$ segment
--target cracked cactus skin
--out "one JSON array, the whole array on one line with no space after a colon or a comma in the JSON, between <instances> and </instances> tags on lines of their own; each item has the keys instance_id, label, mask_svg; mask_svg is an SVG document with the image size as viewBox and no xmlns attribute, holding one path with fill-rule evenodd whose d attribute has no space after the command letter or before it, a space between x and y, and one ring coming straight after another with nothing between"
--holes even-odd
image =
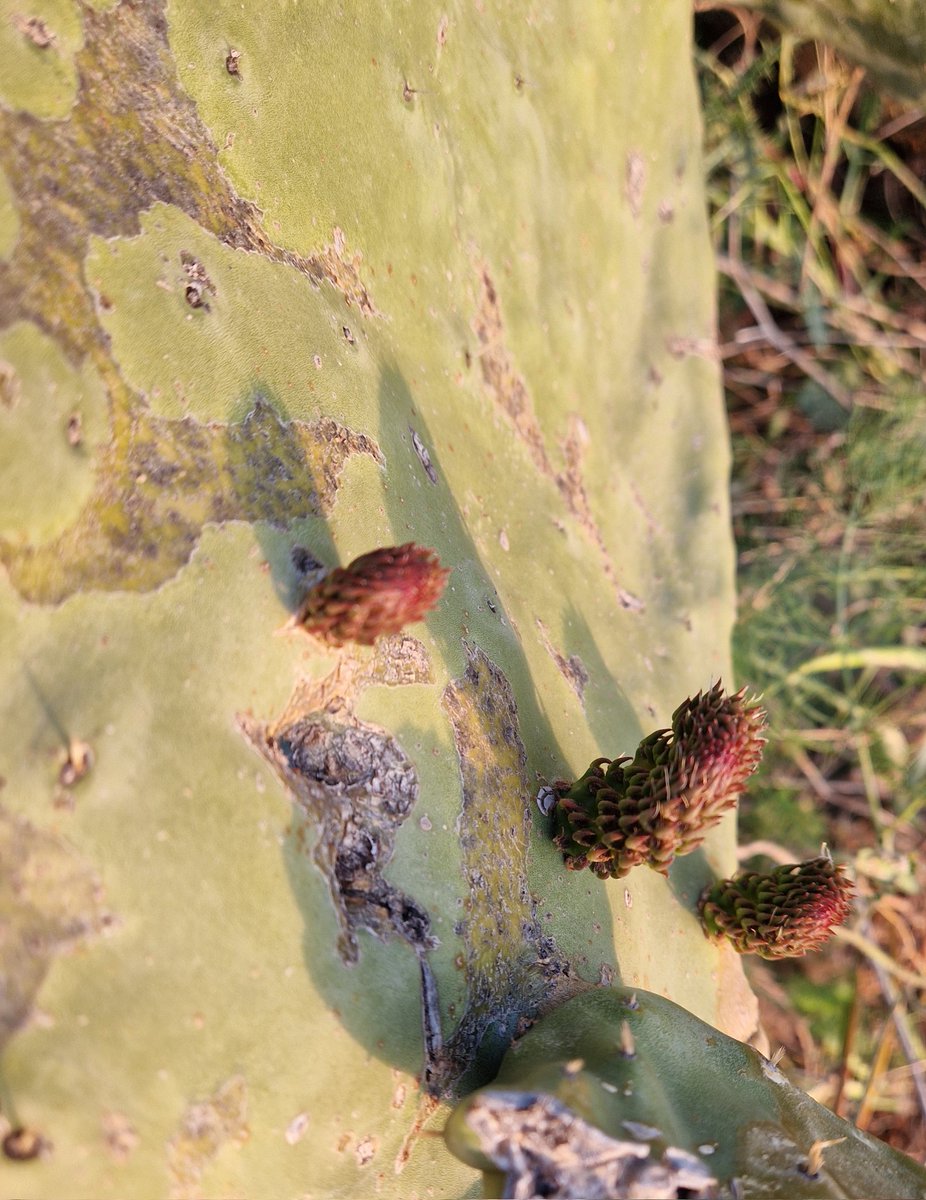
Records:
<instances>
[{"instance_id":1,"label":"cracked cactus skin","mask_svg":"<svg viewBox=\"0 0 926 1200\"><path fill-rule=\"evenodd\" d=\"M582 778L561 790L554 808L554 842L563 853L567 867L577 871L587 866L601 878L621 878L643 862L665 876L675 858L692 852L702 844L708 832L733 807L759 762L764 742L765 712L742 691L727 696L720 681L708 691L687 699L673 712L671 728L657 730L642 740L632 758L596 759Z\"/></svg>"},{"instance_id":2,"label":"cracked cactus skin","mask_svg":"<svg viewBox=\"0 0 926 1200\"><path fill-rule=\"evenodd\" d=\"M728 450L714 341L713 268L704 208L688 4L503 6L368 4L356 13L330 6L44 0L34 11L57 36L43 51L3 25L0 139L0 485L0 1119L38 1132L50 1149L29 1163L0 1159L0 1194L125 1197L476 1194L479 1175L425 1133L442 1127L452 1095L487 1081L522 1024L606 976L672 997L715 1026L750 1036L756 1012L734 952L704 939L695 909L703 886L735 869L731 818L663 876L643 870L607 886L566 870L533 803L539 780L576 777L597 754L631 753L647 730L667 724L679 699L728 674L734 567L727 506ZM274 636L327 568L409 541L433 549L452 576L433 611L369 647Z\"/></svg>"},{"instance_id":3,"label":"cracked cactus skin","mask_svg":"<svg viewBox=\"0 0 926 1200\"><path fill-rule=\"evenodd\" d=\"M602 1197L620 1195L741 1197L745 1200L799 1200L812 1197L922 1197L926 1192L926 1170L919 1164L834 1115L793 1085L775 1065L756 1050L715 1030L666 998L634 989L613 987L592 989L543 1018L510 1049L494 1082L461 1101L448 1120L444 1136L453 1152L485 1173L485 1196L537 1195ZM650 1185L622 1191L608 1186L607 1167L621 1160L629 1165L624 1182ZM598 1172L565 1153L582 1137L605 1169ZM559 1147L556 1134L570 1128L571 1140ZM545 1122L546 1144L535 1139L537 1127Z\"/></svg>"},{"instance_id":4,"label":"cracked cactus skin","mask_svg":"<svg viewBox=\"0 0 926 1200\"><path fill-rule=\"evenodd\" d=\"M820 949L829 939L834 929L845 922L851 910L852 885L845 875L845 868L834 864L827 854L802 863L781 865L769 873L743 872L731 879L720 880L706 889L701 898L700 910L705 930L709 937L729 940L740 954L753 953L767 959L800 956Z\"/></svg>"}]
</instances>

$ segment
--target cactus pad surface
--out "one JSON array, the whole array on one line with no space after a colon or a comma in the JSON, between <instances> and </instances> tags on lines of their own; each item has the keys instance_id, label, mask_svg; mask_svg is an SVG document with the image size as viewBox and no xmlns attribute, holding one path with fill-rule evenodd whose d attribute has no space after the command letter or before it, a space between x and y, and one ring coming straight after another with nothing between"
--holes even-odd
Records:
<instances>
[{"instance_id":1,"label":"cactus pad surface","mask_svg":"<svg viewBox=\"0 0 926 1200\"><path fill-rule=\"evenodd\" d=\"M606 888L567 872L532 806L539 780L575 776L604 745L626 754L687 695L728 673L734 575L726 481L729 459L714 336L713 268L705 215L688 3L542 6L241 4L239 0L124 0L120 4L38 0L32 8L58 36L43 50L0 21L10 45L0 98L0 193L13 213L0 227L0 490L0 578L1 994L13 996L2 1030L0 1119L38 1132L46 1149L31 1161L0 1160L2 1194L148 1197L466 1194L479 1177L433 1137L454 1094L488 1080L523 1023L604 977L670 994L712 1023L751 1033L756 1013L734 953L703 938L695 906L704 884L734 868L732 822L724 821L667 878L646 871ZM452 574L435 609L370 647L274 635L326 569L408 542L432 548Z\"/></svg>"}]
</instances>

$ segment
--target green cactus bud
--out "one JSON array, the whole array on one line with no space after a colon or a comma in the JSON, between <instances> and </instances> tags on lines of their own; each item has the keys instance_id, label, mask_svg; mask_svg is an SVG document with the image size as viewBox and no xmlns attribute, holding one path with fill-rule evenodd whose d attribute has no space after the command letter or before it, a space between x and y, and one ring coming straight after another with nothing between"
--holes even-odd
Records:
<instances>
[{"instance_id":1,"label":"green cactus bud","mask_svg":"<svg viewBox=\"0 0 926 1200\"><path fill-rule=\"evenodd\" d=\"M802 863L783 865L768 874L745 872L732 879L718 881L702 893L700 908L703 925L708 936L717 939L728 938L740 953L755 953L767 959L799 956L818 949L829 939L834 928L844 922L849 914L853 889L841 866L835 866L827 853Z\"/></svg>"},{"instance_id":2,"label":"green cactus bud","mask_svg":"<svg viewBox=\"0 0 926 1200\"><path fill-rule=\"evenodd\" d=\"M335 645L352 642L371 646L379 636L400 632L406 625L422 619L440 600L450 571L442 566L432 550L408 543L402 546L380 548L357 558L345 568L335 568L308 592L293 623Z\"/></svg>"},{"instance_id":3,"label":"green cactus bud","mask_svg":"<svg viewBox=\"0 0 926 1200\"><path fill-rule=\"evenodd\" d=\"M702 843L707 832L734 804L761 758L765 713L742 691L726 696L719 681L712 689L685 700L673 713L671 728L654 731L641 741L632 759L597 759L576 783L560 787L554 813L554 839L571 870L589 867L601 878L619 878L643 862L665 875L676 855L689 853Z\"/></svg>"},{"instance_id":4,"label":"green cactus bud","mask_svg":"<svg viewBox=\"0 0 926 1200\"><path fill-rule=\"evenodd\" d=\"M612 760L602 758L595 760L584 775L572 785L562 785L554 810L555 843L563 851L567 868L579 871L587 866L602 879L623 876L633 867L645 861L649 840L646 836L625 837L620 834L621 805L624 788L623 764L631 760L625 757Z\"/></svg>"}]
</instances>

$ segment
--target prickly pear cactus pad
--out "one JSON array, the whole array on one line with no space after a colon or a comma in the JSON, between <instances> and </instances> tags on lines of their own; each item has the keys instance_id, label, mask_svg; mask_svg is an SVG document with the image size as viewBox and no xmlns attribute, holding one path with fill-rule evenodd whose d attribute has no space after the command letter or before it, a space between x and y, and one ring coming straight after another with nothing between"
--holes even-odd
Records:
<instances>
[{"instance_id":1,"label":"prickly pear cactus pad","mask_svg":"<svg viewBox=\"0 0 926 1200\"><path fill-rule=\"evenodd\" d=\"M533 801L541 783L578 776L596 755L632 753L645 731L665 725L681 700L728 676L734 581L726 495L728 456L713 338L713 274L704 211L687 3L254 5L190 0L26 5L50 36L13 20L23 7L4 4L0 133L0 509L0 1122L38 1152L25 1162L0 1157L0 1193L36 1196L460 1196L479 1186L478 1174L426 1134L442 1127L449 1098L488 1080L523 1023L605 978L666 994L712 1024L749 1037L756 1017L734 952L704 939L695 910L702 887L734 869L730 817L664 876L642 869L611 883L567 870ZM284 627L327 573L372 551L412 544L431 550L449 574L444 591L369 646Z\"/></svg>"},{"instance_id":2,"label":"prickly pear cactus pad","mask_svg":"<svg viewBox=\"0 0 926 1200\"><path fill-rule=\"evenodd\" d=\"M544 1196L601 1198L702 1196L749 1200L800 1200L805 1197L874 1197L919 1198L926 1195L926 1170L911 1159L843 1121L789 1083L773 1063L753 1049L715 1030L667 999L629 988L598 988L563 1005L543 1019L510 1050L494 1083L470 1096L454 1110L444 1134L454 1152L486 1173L486 1196Z\"/></svg>"}]
</instances>

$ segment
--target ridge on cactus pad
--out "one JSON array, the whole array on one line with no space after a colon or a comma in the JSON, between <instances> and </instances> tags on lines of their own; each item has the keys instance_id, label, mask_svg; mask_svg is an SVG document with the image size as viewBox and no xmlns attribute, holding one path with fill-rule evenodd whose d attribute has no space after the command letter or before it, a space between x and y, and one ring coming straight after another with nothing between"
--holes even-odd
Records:
<instances>
[{"instance_id":1,"label":"ridge on cactus pad","mask_svg":"<svg viewBox=\"0 0 926 1200\"><path fill-rule=\"evenodd\" d=\"M380 548L356 558L345 568L335 568L309 591L292 623L337 646L350 642L371 646L379 636L400 632L407 625L424 618L435 606L443 593L450 570L442 566L433 550L408 543L401 546Z\"/></svg>"},{"instance_id":2,"label":"ridge on cactus pad","mask_svg":"<svg viewBox=\"0 0 926 1200\"><path fill-rule=\"evenodd\" d=\"M740 953L753 953L767 959L799 956L819 949L830 937L834 928L845 922L850 912L853 889L841 866L835 866L827 853L802 863L781 865L770 873L745 872L733 878L716 882L702 893L700 909L705 932L714 939L728 938Z\"/></svg>"},{"instance_id":3,"label":"ridge on cactus pad","mask_svg":"<svg viewBox=\"0 0 926 1200\"><path fill-rule=\"evenodd\" d=\"M698 848L707 833L735 803L760 760L764 741L765 713L744 689L727 696L720 681L712 688L685 700L673 713L671 727L654 731L642 740L632 758L596 759L576 783L558 786L554 815L554 842L563 852L568 869L578 870L587 866L601 878L620 878L642 862L665 875L674 858Z\"/></svg>"}]
</instances>

